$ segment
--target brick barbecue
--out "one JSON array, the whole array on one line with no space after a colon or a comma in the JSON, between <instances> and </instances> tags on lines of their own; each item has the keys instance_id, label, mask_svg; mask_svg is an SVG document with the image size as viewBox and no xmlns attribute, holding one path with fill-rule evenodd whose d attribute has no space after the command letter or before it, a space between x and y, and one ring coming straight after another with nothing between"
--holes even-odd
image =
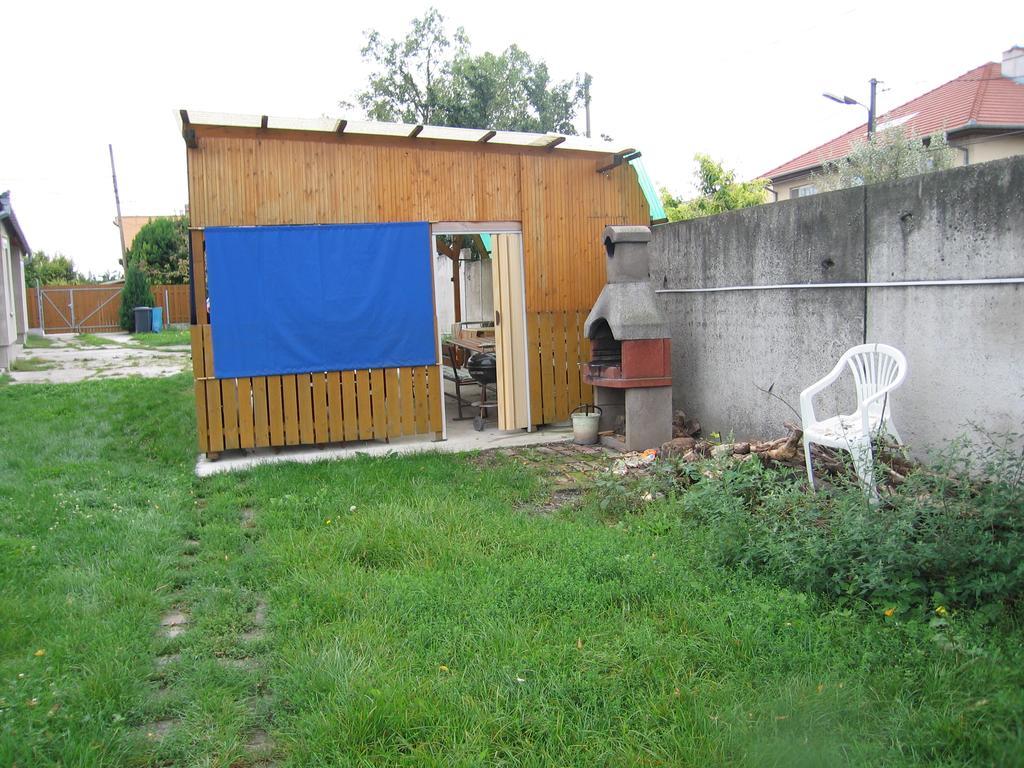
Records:
<instances>
[{"instance_id":1,"label":"brick barbecue","mask_svg":"<svg viewBox=\"0 0 1024 768\"><path fill-rule=\"evenodd\" d=\"M580 364L584 380L595 387L595 402L602 410L600 429L615 434L602 439L608 445L630 451L657 448L672 437L671 343L668 327L657 305L650 279L647 246L651 236L649 227L640 226L607 226L602 237L607 257L607 282L586 321L584 331L591 342L592 360Z\"/></svg>"}]
</instances>

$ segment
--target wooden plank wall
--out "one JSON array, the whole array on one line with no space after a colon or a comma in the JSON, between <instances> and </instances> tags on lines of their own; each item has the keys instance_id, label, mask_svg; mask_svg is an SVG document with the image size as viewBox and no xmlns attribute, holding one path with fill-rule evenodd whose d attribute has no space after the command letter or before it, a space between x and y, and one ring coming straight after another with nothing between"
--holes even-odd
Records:
<instances>
[{"instance_id":1,"label":"wooden plank wall","mask_svg":"<svg viewBox=\"0 0 1024 768\"><path fill-rule=\"evenodd\" d=\"M438 366L429 366L222 379L214 378L210 325L196 325L191 328L193 366L199 451L207 453L218 453L225 450L294 445L309 445L438 433L442 431L441 400L444 396Z\"/></svg>"},{"instance_id":2,"label":"wooden plank wall","mask_svg":"<svg viewBox=\"0 0 1024 768\"><path fill-rule=\"evenodd\" d=\"M648 224L649 212L633 170L624 164L603 175L596 172L611 156L494 145L252 129L195 126L197 146L188 150L189 205L193 227L408 221L518 221L522 224L530 366L531 422L541 424L564 420L575 406L592 400L592 389L581 381L577 363L589 359L589 342L582 337L583 322L605 281L605 258L599 235L607 224ZM385 436L415 420L418 434L440 431L440 381L438 367L351 373L354 385L331 398L332 373L267 378L268 438L271 445L319 443L318 436L348 435L353 422L358 435ZM249 402L253 403L253 441L264 386L235 380L226 388L197 387L197 408L206 408L206 417L223 410L217 429L237 431L235 419L245 419L248 437ZM205 306L205 262L196 258L196 307ZM275 436L273 419L277 386L281 385L282 437ZM326 408L326 426L316 427L317 402ZM222 445L223 434L215 440L212 420L208 426L208 445ZM389 411L387 391L398 392L398 405ZM193 232L193 251L202 238L201 232Z\"/></svg>"},{"instance_id":3,"label":"wooden plank wall","mask_svg":"<svg viewBox=\"0 0 1024 768\"><path fill-rule=\"evenodd\" d=\"M602 175L595 171L611 159L598 154L411 139L396 139L253 129L196 127L198 147L188 150L190 215L194 227L407 221L518 221L523 224L527 311L576 310L591 307L605 282L605 258L599 237L607 224L648 224L649 212L634 172L626 163Z\"/></svg>"}]
</instances>

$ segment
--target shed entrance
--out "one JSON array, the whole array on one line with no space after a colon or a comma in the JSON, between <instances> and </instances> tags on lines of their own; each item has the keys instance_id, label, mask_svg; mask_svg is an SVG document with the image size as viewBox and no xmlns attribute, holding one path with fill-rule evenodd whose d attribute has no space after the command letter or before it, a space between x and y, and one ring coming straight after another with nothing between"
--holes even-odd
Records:
<instances>
[{"instance_id":1,"label":"shed entrance","mask_svg":"<svg viewBox=\"0 0 1024 768\"><path fill-rule=\"evenodd\" d=\"M476 425L495 424L499 430L531 429L527 329L522 237L517 224L504 222L480 224L445 223L434 226L436 252L440 258L436 279L438 325L442 332L443 353L450 399L455 399L455 405L446 409L449 417L484 416ZM493 384L480 386L482 364L490 366L487 355L494 355ZM471 372L476 375L477 381L470 381Z\"/></svg>"}]
</instances>

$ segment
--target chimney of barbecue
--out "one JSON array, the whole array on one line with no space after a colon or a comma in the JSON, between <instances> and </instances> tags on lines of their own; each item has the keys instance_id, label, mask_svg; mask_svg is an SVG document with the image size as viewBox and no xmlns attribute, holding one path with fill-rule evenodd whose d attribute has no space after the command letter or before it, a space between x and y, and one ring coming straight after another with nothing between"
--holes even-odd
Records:
<instances>
[{"instance_id":1,"label":"chimney of barbecue","mask_svg":"<svg viewBox=\"0 0 1024 768\"><path fill-rule=\"evenodd\" d=\"M607 282L586 321L584 331L591 341L592 359L581 365L584 380L595 386L595 402L602 410L600 430L615 432L615 437L604 439L605 443L623 450L641 450L658 447L671 438L672 406L670 342L668 326L658 307L650 279L647 245L651 237L650 228L642 226L607 226L602 236L607 258Z\"/></svg>"}]
</instances>

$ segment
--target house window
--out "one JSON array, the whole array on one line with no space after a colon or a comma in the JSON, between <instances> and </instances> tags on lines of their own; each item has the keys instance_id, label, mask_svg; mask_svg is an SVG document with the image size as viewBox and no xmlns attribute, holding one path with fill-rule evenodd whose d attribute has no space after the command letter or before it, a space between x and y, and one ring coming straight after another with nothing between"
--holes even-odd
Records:
<instances>
[{"instance_id":1,"label":"house window","mask_svg":"<svg viewBox=\"0 0 1024 768\"><path fill-rule=\"evenodd\" d=\"M791 188L790 193L790 198L793 199L812 195L817 193L816 185L808 184Z\"/></svg>"}]
</instances>

